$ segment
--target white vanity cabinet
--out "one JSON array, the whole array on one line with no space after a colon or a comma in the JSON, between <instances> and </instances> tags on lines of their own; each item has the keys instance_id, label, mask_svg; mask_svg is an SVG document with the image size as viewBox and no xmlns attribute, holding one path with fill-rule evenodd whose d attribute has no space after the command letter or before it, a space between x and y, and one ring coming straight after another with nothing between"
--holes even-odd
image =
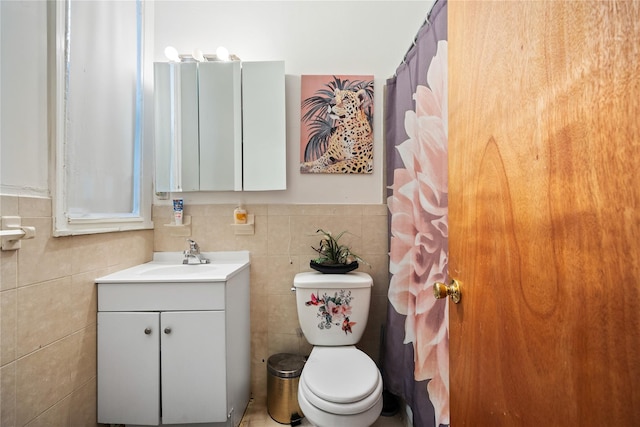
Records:
<instances>
[{"instance_id":1,"label":"white vanity cabinet","mask_svg":"<svg viewBox=\"0 0 640 427\"><path fill-rule=\"evenodd\" d=\"M178 282L136 282L108 283L109 276L96 280L98 286L98 422L108 424L145 425L187 425L196 423L200 426L224 427L237 427L248 403L250 392L249 295L249 266L247 265L224 281Z\"/></svg>"}]
</instances>

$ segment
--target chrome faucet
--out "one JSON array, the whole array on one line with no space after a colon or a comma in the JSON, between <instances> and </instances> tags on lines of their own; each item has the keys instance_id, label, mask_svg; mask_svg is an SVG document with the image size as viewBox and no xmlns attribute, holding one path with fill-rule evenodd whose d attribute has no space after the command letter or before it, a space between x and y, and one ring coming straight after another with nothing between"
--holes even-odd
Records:
<instances>
[{"instance_id":1,"label":"chrome faucet","mask_svg":"<svg viewBox=\"0 0 640 427\"><path fill-rule=\"evenodd\" d=\"M206 258L200 253L200 249L198 244L194 240L186 239L189 244L189 249L184 251L184 255L183 264L206 264L210 263L210 260ZM194 260L194 262L191 261Z\"/></svg>"}]
</instances>

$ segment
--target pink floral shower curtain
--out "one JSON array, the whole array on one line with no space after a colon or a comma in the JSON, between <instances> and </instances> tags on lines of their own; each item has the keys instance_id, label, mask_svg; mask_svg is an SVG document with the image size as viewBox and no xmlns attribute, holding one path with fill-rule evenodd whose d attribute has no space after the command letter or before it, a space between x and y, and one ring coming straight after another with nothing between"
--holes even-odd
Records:
<instances>
[{"instance_id":1,"label":"pink floral shower curtain","mask_svg":"<svg viewBox=\"0 0 640 427\"><path fill-rule=\"evenodd\" d=\"M387 80L387 95L385 106L388 200L390 231L390 279L388 313L383 364L383 373L387 390L403 399L412 408L415 427L449 425L449 361L447 300L435 300L431 287L435 281L445 281L448 258L447 115L447 1L438 1L433 7L426 22L419 31L414 44L397 70L395 76Z\"/></svg>"}]
</instances>

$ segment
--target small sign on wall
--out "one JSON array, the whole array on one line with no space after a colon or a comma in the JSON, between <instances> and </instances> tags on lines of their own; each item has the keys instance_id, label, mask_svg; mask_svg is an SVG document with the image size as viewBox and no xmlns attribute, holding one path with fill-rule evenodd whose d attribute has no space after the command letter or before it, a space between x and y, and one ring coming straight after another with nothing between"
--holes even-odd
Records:
<instances>
[{"instance_id":1,"label":"small sign on wall","mask_svg":"<svg viewBox=\"0 0 640 427\"><path fill-rule=\"evenodd\" d=\"M301 80L301 148L300 169L301 173L339 173L346 174L373 173L373 111L374 81L372 75L302 75Z\"/></svg>"}]
</instances>

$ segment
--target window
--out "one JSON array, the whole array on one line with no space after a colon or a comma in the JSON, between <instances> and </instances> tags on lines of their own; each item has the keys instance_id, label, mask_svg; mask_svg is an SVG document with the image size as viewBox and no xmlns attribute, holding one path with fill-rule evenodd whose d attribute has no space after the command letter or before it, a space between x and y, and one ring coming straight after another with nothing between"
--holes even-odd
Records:
<instances>
[{"instance_id":1,"label":"window","mask_svg":"<svg viewBox=\"0 0 640 427\"><path fill-rule=\"evenodd\" d=\"M54 236L151 228L151 155L144 140L149 119L145 117L145 84L147 71L145 65L145 49L144 18L148 8L142 0L120 1L101 0L93 1L68 0L56 2L56 105L55 178L54 212L55 219Z\"/></svg>"}]
</instances>

